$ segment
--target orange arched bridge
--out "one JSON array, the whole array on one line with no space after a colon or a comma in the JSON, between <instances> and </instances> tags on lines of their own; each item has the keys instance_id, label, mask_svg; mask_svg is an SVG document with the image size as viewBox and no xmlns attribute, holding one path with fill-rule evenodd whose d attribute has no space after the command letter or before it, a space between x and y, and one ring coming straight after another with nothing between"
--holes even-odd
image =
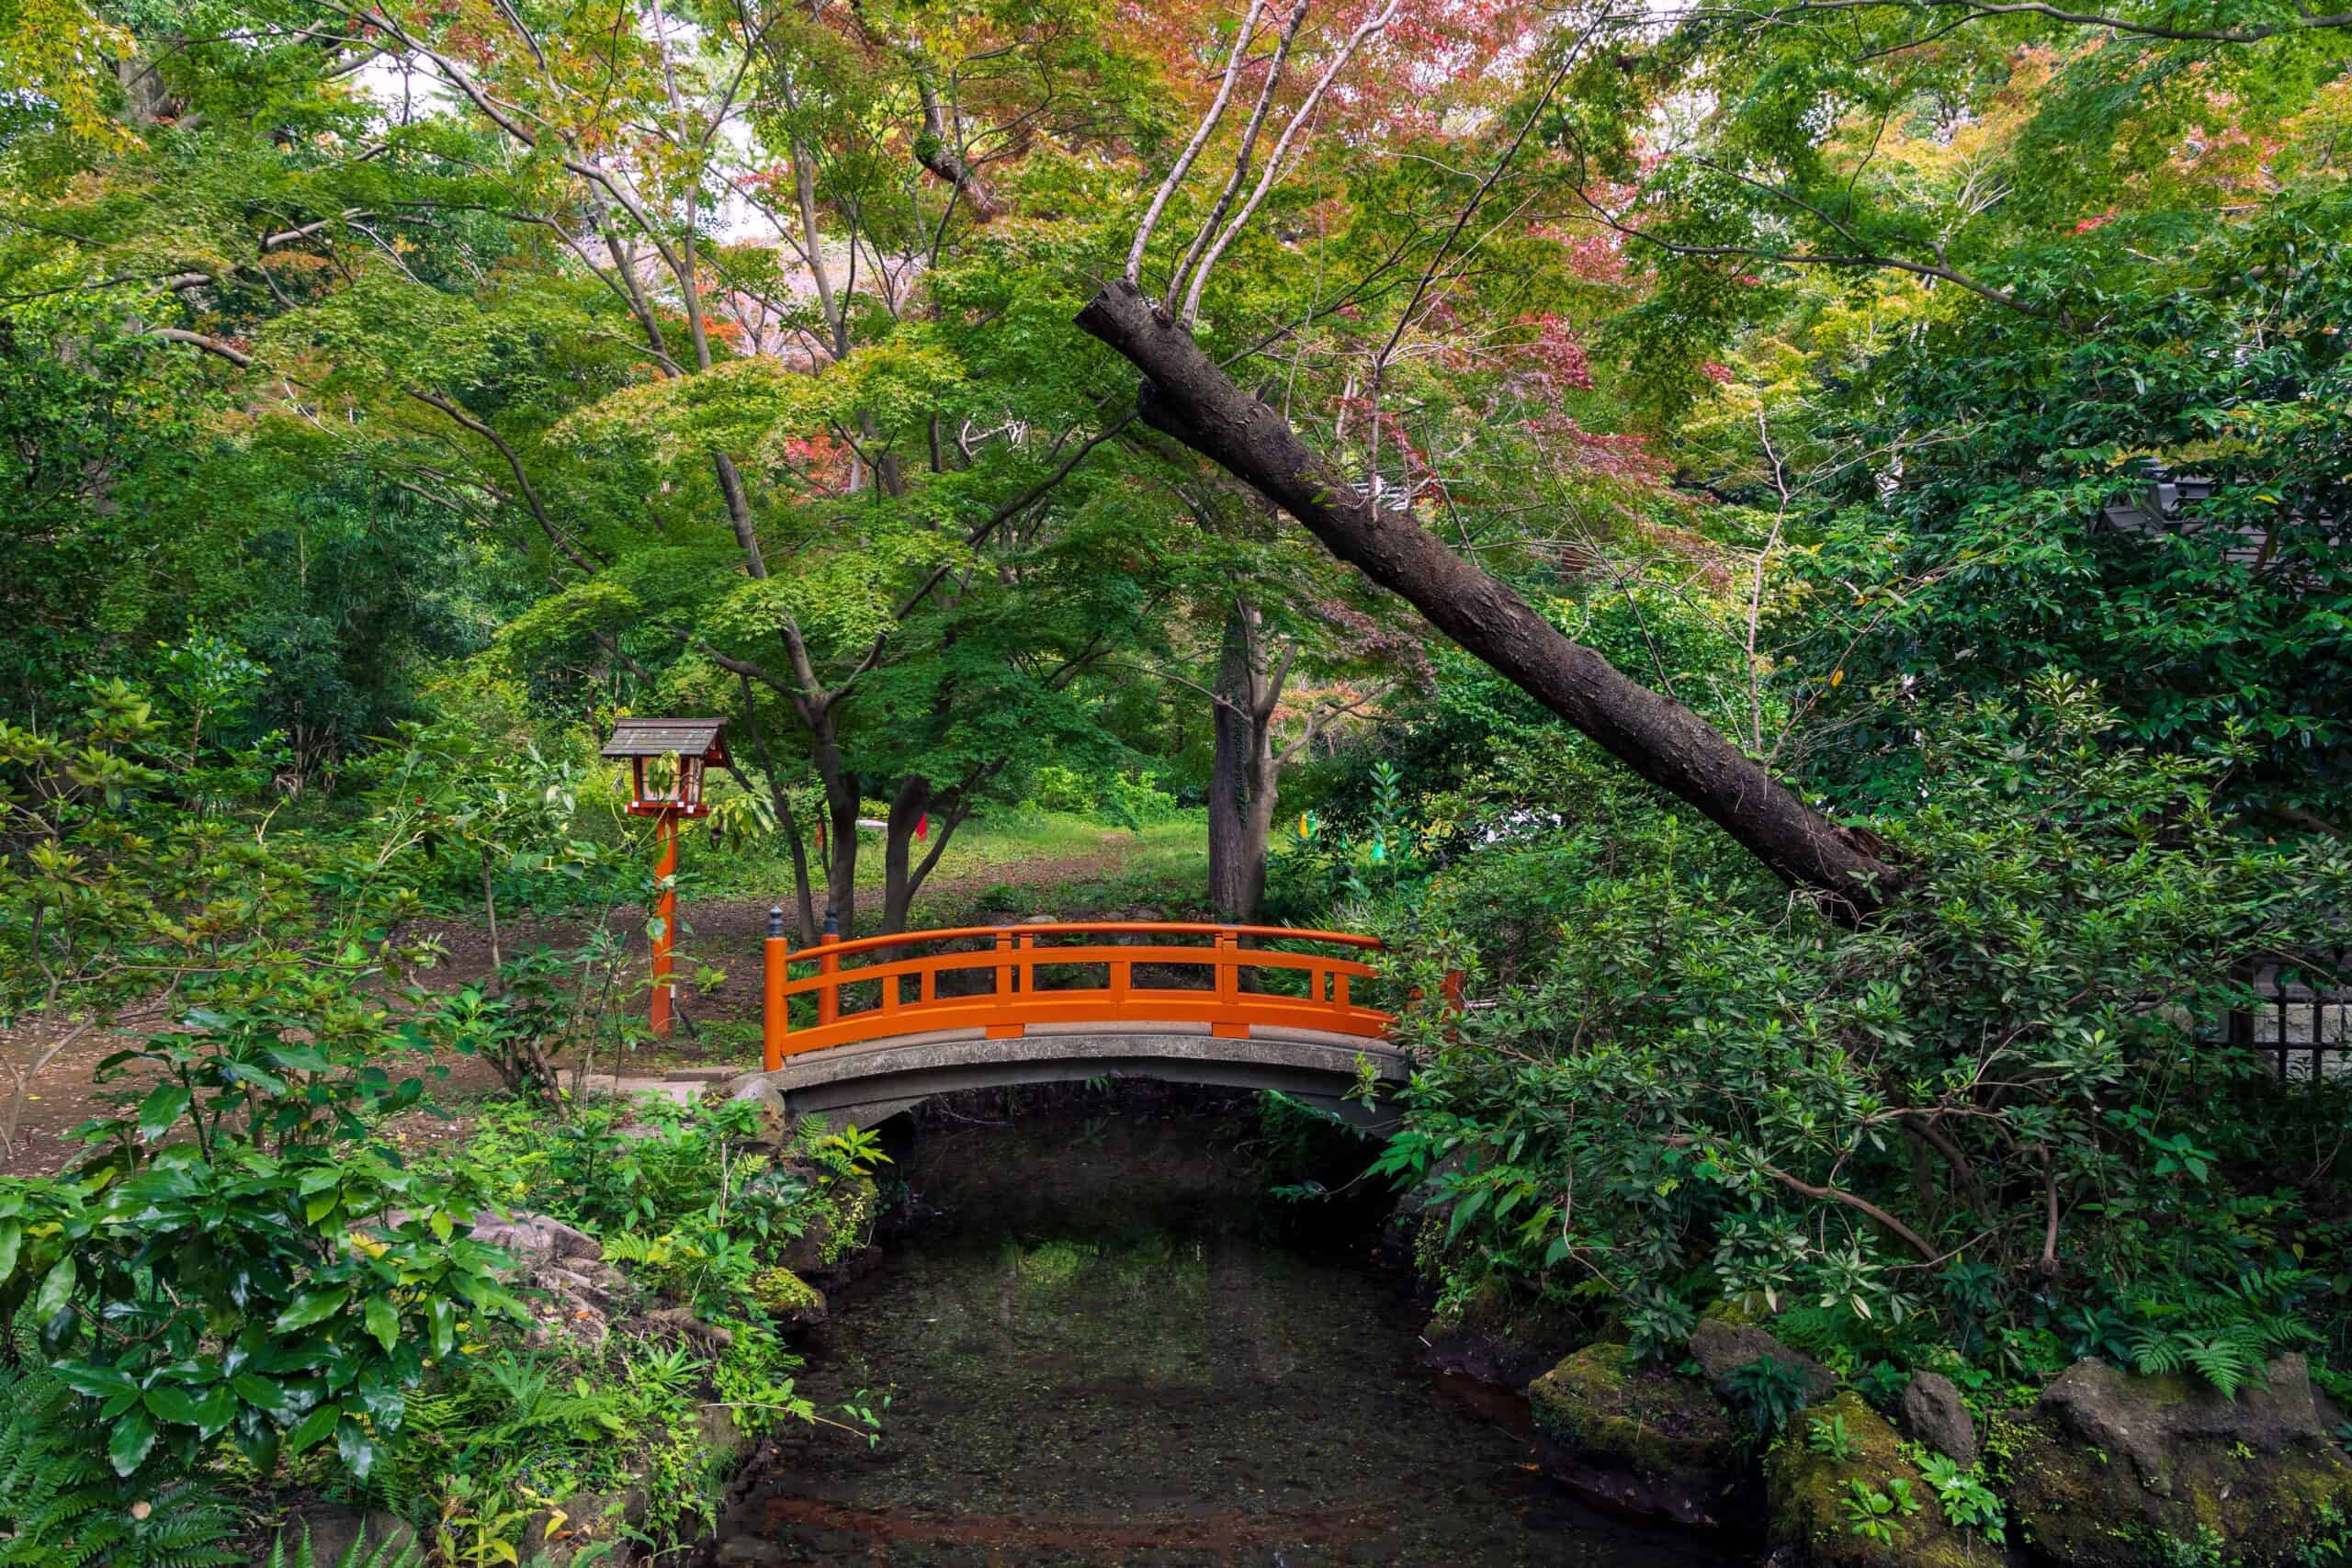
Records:
<instances>
[{"instance_id":1,"label":"orange arched bridge","mask_svg":"<svg viewBox=\"0 0 2352 1568\"><path fill-rule=\"evenodd\" d=\"M956 928L845 940L831 935L795 953L782 932L781 910L772 912L765 953L764 1074L796 1114L819 1113L869 1125L939 1094L1010 1085L1127 1076L1283 1091L1374 1126L1394 1119L1386 1103L1410 1070L1408 1055L1388 1038L1393 1015L1362 999L1381 942L1357 933L1265 926L1150 921L1033 921L1014 927Z\"/></svg>"}]
</instances>

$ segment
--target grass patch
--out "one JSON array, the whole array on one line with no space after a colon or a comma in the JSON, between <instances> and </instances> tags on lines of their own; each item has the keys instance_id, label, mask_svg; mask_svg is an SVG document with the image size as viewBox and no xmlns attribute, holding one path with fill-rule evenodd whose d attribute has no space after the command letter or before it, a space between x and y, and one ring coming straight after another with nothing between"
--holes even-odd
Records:
<instances>
[{"instance_id":1,"label":"grass patch","mask_svg":"<svg viewBox=\"0 0 2352 1568\"><path fill-rule=\"evenodd\" d=\"M1206 892L1205 817L1196 809L1134 831L1067 813L1023 809L969 822L958 829L916 900L913 923L922 928L969 923L993 911L1069 914L1141 905L1159 908L1174 919L1198 911ZM682 866L681 891L687 898L788 898L792 886L790 858L778 842L763 841L711 849L690 842ZM876 920L885 869L881 834L862 833L858 872L862 928Z\"/></svg>"}]
</instances>

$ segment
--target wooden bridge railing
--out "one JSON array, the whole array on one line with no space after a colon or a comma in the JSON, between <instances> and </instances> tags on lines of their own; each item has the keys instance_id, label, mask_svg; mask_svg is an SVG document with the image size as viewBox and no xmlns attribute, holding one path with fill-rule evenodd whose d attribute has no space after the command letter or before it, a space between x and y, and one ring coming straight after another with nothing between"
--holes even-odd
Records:
<instances>
[{"instance_id":1,"label":"wooden bridge railing","mask_svg":"<svg viewBox=\"0 0 2352 1568\"><path fill-rule=\"evenodd\" d=\"M1378 939L1351 933L1261 926L1130 921L1039 922L1013 928L955 928L842 941L831 935L797 953L776 931L781 917L773 922L765 951L764 1057L771 1071L788 1055L865 1040L937 1030L981 1027L989 1038L1015 1038L1033 1024L1145 1021L1204 1022L1219 1037L1247 1038L1253 1025L1281 1026L1378 1039L1392 1021L1390 1014L1355 1002L1351 984L1376 976L1369 963L1330 952L1292 952L1240 943L1284 942L1357 953L1378 952ZM1211 975L1208 988L1137 986L1137 966L1204 968ZM1074 965L1102 969L1102 987L1038 988L1038 971ZM1287 971L1305 975L1304 997L1243 987L1244 971ZM991 974L989 987L967 994L943 994L941 976L972 971ZM796 1029L790 1022L790 1000L805 994L816 998L816 1023ZM893 959L897 950L978 940L987 945ZM872 1005L845 1011L842 993L854 986L876 990ZM815 973L793 977L793 965L814 964ZM1048 944L1054 938L1094 939L1069 945Z\"/></svg>"}]
</instances>

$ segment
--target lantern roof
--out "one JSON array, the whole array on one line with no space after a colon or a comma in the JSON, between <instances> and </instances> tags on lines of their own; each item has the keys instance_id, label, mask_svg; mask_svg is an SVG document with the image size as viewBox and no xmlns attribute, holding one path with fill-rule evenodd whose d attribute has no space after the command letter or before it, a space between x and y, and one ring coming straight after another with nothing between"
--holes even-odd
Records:
<instances>
[{"instance_id":1,"label":"lantern roof","mask_svg":"<svg viewBox=\"0 0 2352 1568\"><path fill-rule=\"evenodd\" d=\"M613 733L599 753L605 758L637 758L677 754L721 766L729 765L729 757L721 735L726 721L719 718L627 717L617 720Z\"/></svg>"}]
</instances>

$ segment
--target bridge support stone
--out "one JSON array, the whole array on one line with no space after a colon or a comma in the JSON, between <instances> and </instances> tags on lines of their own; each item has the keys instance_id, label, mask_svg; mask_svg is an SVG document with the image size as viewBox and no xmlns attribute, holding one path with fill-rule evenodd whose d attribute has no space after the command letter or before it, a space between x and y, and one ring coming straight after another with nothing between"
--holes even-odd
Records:
<instances>
[{"instance_id":1,"label":"bridge support stone","mask_svg":"<svg viewBox=\"0 0 2352 1568\"><path fill-rule=\"evenodd\" d=\"M1407 1054L1382 1042L1314 1031L1256 1027L1247 1039L1215 1036L1206 1023L1035 1024L1015 1038L990 1038L979 1028L938 1031L830 1047L787 1057L781 1067L760 1076L783 1095L791 1112L870 1126L940 1095L978 1089L1105 1077L1138 1077L1254 1090L1276 1089L1377 1132L1394 1127L1399 1114L1395 1097L1410 1071ZM1360 1080L1359 1060L1369 1064L1381 1089L1372 1105L1346 1097Z\"/></svg>"}]
</instances>

